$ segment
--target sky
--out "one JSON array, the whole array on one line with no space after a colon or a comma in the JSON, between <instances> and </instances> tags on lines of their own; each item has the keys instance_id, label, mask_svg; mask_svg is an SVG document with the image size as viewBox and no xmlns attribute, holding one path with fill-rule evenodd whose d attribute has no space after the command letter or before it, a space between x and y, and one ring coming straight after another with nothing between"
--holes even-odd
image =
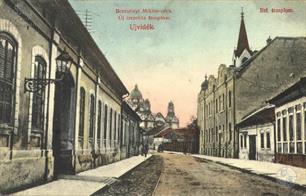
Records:
<instances>
[{"instance_id":1,"label":"sky","mask_svg":"<svg viewBox=\"0 0 306 196\"><path fill-rule=\"evenodd\" d=\"M259 50L264 47L269 36L273 39L277 36L295 37L306 36L306 1L301 0L293 1L244 1L181 0L76 0L68 0L83 20L87 8L92 22L90 29L91 34L114 69L129 91L137 84L144 98L148 98L151 103L151 109L153 113L161 112L166 116L168 103L171 99L174 103L176 115L180 120L180 126L184 127L190 120L192 116L196 116L197 96L205 75L216 75L219 64L231 65L234 48L237 44L241 15L241 7L244 11L244 19L250 47L254 50ZM116 9L125 10L138 10L146 9L169 10L165 13L154 13L150 14L142 13L116 13ZM127 17L135 17L147 16L160 16L169 17L168 20L127 20ZM153 24L154 30L135 31L130 29L130 25L140 25L143 24ZM293 12L283 13L272 13L272 8L282 8L291 9ZM259 8L268 8L268 13L261 13ZM119 20L119 15L123 16L125 20Z\"/></svg>"}]
</instances>

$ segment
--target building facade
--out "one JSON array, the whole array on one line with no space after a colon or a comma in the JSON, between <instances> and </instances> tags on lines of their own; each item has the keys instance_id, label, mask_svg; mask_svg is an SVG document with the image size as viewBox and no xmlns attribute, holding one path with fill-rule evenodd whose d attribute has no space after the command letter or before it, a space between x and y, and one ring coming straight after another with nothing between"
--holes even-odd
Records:
<instances>
[{"instance_id":1,"label":"building facade","mask_svg":"<svg viewBox=\"0 0 306 196\"><path fill-rule=\"evenodd\" d=\"M274 130L275 130L274 125L275 120L274 115L274 105L267 105L255 111L243 118L241 122L236 126L239 130L239 159L253 160L266 161L273 162L275 157L273 156L275 155Z\"/></svg>"},{"instance_id":2,"label":"building facade","mask_svg":"<svg viewBox=\"0 0 306 196\"><path fill-rule=\"evenodd\" d=\"M0 131L0 192L5 193L53 179L53 177L63 174L72 174L115 161L120 159L120 151L122 119L121 110L123 97L129 93L113 69L84 26L67 0L36 1L32 0L19 1L7 0L0 0ZM69 71L62 77L56 65L58 57L65 53L69 55L71 64ZM42 83L33 83L33 81L47 81L44 79L57 79L57 81L46 86ZM35 88L40 87L38 91L28 92L30 87Z\"/></svg>"},{"instance_id":3,"label":"building facade","mask_svg":"<svg viewBox=\"0 0 306 196\"><path fill-rule=\"evenodd\" d=\"M246 51L238 54L243 55L249 52L251 56L247 58L248 54L244 56L239 66L237 58L233 58L233 64L228 66L223 65L219 66L217 78L211 76L202 83L201 90L198 96L198 125L200 129L200 152L204 154L215 156L239 157L239 131L237 124L241 122L244 117L253 111L266 105L266 101L280 90L285 88L306 74L305 64L306 60L305 52L306 52L306 37L277 37L272 40L267 38L267 45L258 51L250 51L247 39L243 14L241 18L240 30L237 47L234 54L238 51ZM230 146L231 150L227 150Z\"/></svg>"},{"instance_id":4,"label":"building facade","mask_svg":"<svg viewBox=\"0 0 306 196\"><path fill-rule=\"evenodd\" d=\"M122 132L121 137L122 135L122 139L120 140L121 144L121 159L127 158L132 156L139 155L140 151L139 147L142 145L142 137L143 139L142 131L139 125L141 121L141 120L137 113L124 101L122 105L122 126L123 126L121 130Z\"/></svg>"},{"instance_id":5,"label":"building facade","mask_svg":"<svg viewBox=\"0 0 306 196\"><path fill-rule=\"evenodd\" d=\"M305 89L306 82L306 78L302 78L300 80L271 99L270 98L269 102L276 105L275 111L276 127L275 136L276 145L276 149L275 160L277 163L288 164L300 167L306 167L306 87Z\"/></svg>"}]
</instances>

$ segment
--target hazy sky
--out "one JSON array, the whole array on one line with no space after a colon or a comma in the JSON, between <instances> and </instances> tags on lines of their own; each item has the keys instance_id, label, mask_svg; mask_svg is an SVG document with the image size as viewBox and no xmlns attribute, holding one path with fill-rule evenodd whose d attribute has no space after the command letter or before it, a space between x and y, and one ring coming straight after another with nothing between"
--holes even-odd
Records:
<instances>
[{"instance_id":1,"label":"hazy sky","mask_svg":"<svg viewBox=\"0 0 306 196\"><path fill-rule=\"evenodd\" d=\"M151 109L154 113L161 112L166 116L167 105L170 99L174 101L176 114L180 118L180 126L185 126L192 115L196 115L197 95L200 90L200 86L206 74L216 74L219 64L230 65L234 48L237 44L240 21L241 6L244 10L246 28L251 49L259 50L264 46L269 35L273 38L277 36L306 36L306 1L233 1L229 2L223 1L162 0L158 1L150 0L135 1L95 0L69 0L76 11L82 14L88 9L92 17L92 35L111 64L130 92L137 83L144 97L149 99L151 103ZM142 21L120 21L115 9L171 9L171 14L121 14L125 16L170 16L169 20L159 22L146 20ZM152 23L156 29L148 31L130 31L130 24L147 24ZM289 8L294 11L290 13L272 13L271 8ZM269 9L269 13L260 13L260 7Z\"/></svg>"}]
</instances>

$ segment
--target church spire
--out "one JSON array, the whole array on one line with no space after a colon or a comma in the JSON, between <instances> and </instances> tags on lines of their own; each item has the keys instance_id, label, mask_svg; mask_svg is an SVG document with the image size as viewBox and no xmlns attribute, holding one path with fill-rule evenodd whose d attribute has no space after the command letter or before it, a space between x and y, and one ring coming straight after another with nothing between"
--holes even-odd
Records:
<instances>
[{"instance_id":1,"label":"church spire","mask_svg":"<svg viewBox=\"0 0 306 196\"><path fill-rule=\"evenodd\" d=\"M245 26L244 19L244 14L243 9L242 7L241 16L241 21L239 35L238 40L237 47L235 51L235 56L238 57L240 56L245 49L249 51L247 52L250 52L248 40Z\"/></svg>"}]
</instances>

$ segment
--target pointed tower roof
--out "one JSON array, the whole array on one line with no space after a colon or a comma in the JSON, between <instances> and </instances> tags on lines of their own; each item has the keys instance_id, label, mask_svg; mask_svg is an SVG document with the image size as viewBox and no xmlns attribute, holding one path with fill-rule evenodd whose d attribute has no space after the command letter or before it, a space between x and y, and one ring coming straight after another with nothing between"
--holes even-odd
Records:
<instances>
[{"instance_id":1,"label":"pointed tower roof","mask_svg":"<svg viewBox=\"0 0 306 196\"><path fill-rule=\"evenodd\" d=\"M250 50L247 36L244 20L244 14L243 9L242 7L241 17L241 21L239 35L238 40L237 47L235 51L235 56L237 56L239 57L246 48L251 54L251 50Z\"/></svg>"}]
</instances>

